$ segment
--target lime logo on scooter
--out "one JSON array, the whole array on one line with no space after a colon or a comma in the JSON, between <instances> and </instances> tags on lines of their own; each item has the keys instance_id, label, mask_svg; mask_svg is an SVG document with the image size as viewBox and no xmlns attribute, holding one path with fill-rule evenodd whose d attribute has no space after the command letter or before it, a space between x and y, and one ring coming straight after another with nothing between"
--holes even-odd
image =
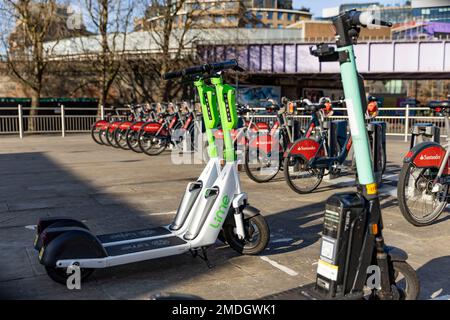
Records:
<instances>
[{"instance_id":1,"label":"lime logo on scooter","mask_svg":"<svg viewBox=\"0 0 450 320\"><path fill-rule=\"evenodd\" d=\"M224 216L226 216L226 212L230 203L230 200L228 196L226 195L222 198L221 203L221 204L219 208L216 212L214 217L215 225L214 223L210 223L210 225L211 227L216 229L219 227L223 220Z\"/></svg>"}]
</instances>

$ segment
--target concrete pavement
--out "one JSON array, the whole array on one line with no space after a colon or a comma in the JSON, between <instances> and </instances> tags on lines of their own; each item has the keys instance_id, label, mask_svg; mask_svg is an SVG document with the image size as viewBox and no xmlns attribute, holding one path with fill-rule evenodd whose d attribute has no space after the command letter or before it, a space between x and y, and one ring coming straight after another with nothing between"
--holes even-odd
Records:
<instances>
[{"instance_id":1,"label":"concrete pavement","mask_svg":"<svg viewBox=\"0 0 450 320\"><path fill-rule=\"evenodd\" d=\"M97 145L91 139L89 135L70 135L65 138L57 136L28 136L21 140L16 137L0 136L0 251L0 297L16 299L146 299L152 294L163 291L195 294L207 299L255 299L314 281L319 250L322 215L325 200L336 191L351 190L352 178L345 177L323 182L317 191L307 196L301 196L291 191L280 173L274 181L264 184L256 184L241 173L243 188L249 195L250 203L260 209L269 222L272 236L268 249L260 256L240 256L228 247L218 243L208 251L215 268L209 269L201 259L194 259L188 254L96 271L90 280L82 284L82 290L72 291L48 279L43 267L38 263L37 254L32 248L34 233L33 226L41 216L69 216L84 220L95 233L105 233L170 223L187 183L195 179L202 169L202 165L172 165L169 153L154 157ZM418 272L422 285L421 299L450 295L450 220L447 213L443 214L438 222L428 227L418 228L406 223L397 206L395 189L402 156L406 153L409 144L390 137L388 141L388 163L387 180L382 190L386 242L406 250L410 256L409 261Z\"/></svg>"}]
</instances>

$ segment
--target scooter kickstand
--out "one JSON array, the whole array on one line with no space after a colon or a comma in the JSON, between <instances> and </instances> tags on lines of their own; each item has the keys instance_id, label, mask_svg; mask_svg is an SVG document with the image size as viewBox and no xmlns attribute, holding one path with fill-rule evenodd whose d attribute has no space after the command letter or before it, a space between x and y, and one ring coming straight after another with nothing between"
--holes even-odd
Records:
<instances>
[{"instance_id":1,"label":"scooter kickstand","mask_svg":"<svg viewBox=\"0 0 450 320\"><path fill-rule=\"evenodd\" d=\"M191 250L192 255L194 258L198 256L200 258L205 262L209 269L212 269L214 266L210 261L208 258L207 253L207 247L202 247L199 249ZM201 249L201 255L200 252L199 252Z\"/></svg>"}]
</instances>

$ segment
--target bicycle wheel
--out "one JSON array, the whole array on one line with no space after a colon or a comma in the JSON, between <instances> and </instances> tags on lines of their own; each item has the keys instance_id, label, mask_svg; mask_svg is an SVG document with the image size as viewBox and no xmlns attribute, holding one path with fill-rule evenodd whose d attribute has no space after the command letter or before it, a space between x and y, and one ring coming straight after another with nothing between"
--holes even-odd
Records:
<instances>
[{"instance_id":1,"label":"bicycle wheel","mask_svg":"<svg viewBox=\"0 0 450 320\"><path fill-rule=\"evenodd\" d=\"M120 128L115 131L115 133L114 138L115 142L119 148L126 150L129 150L130 148L127 143L126 135L127 131L126 129L120 129Z\"/></svg>"},{"instance_id":2,"label":"bicycle wheel","mask_svg":"<svg viewBox=\"0 0 450 320\"><path fill-rule=\"evenodd\" d=\"M443 185L442 191L436 192L432 192L433 182L438 172L438 168L418 168L411 162L403 165L400 175L397 192L400 210L407 221L416 226L425 226L430 224L438 218L445 208L447 203L448 189L448 185Z\"/></svg>"},{"instance_id":3,"label":"bicycle wheel","mask_svg":"<svg viewBox=\"0 0 450 320\"><path fill-rule=\"evenodd\" d=\"M111 146L115 148L119 148L119 147L114 137L115 137L115 134L118 129L118 128L113 129L115 130L108 129L106 132L106 136L105 134L106 139Z\"/></svg>"},{"instance_id":4,"label":"bicycle wheel","mask_svg":"<svg viewBox=\"0 0 450 320\"><path fill-rule=\"evenodd\" d=\"M139 146L144 153L151 156L158 155L162 153L166 149L167 145L167 137L158 135L153 133L149 133L142 130L139 133L138 140Z\"/></svg>"},{"instance_id":5,"label":"bicycle wheel","mask_svg":"<svg viewBox=\"0 0 450 320\"><path fill-rule=\"evenodd\" d=\"M101 127L96 125L96 123L94 123L91 128L91 136L95 143L100 144L98 145L103 145L103 143L101 139L100 138L99 134L101 130Z\"/></svg>"},{"instance_id":6,"label":"bicycle wheel","mask_svg":"<svg viewBox=\"0 0 450 320\"><path fill-rule=\"evenodd\" d=\"M271 180L276 176L280 169L281 164L279 158L275 159L258 148L255 149L249 148L247 144L245 148L244 165L244 169L248 177L252 180L256 182L261 183L267 182Z\"/></svg>"},{"instance_id":7,"label":"bicycle wheel","mask_svg":"<svg viewBox=\"0 0 450 320\"><path fill-rule=\"evenodd\" d=\"M128 129L126 135L126 141L129 148L130 149L135 152L138 153L142 153L142 151L139 145L139 139L138 141L139 131Z\"/></svg>"},{"instance_id":8,"label":"bicycle wheel","mask_svg":"<svg viewBox=\"0 0 450 320\"><path fill-rule=\"evenodd\" d=\"M310 193L316 189L320 184L322 180L324 173L324 168L320 169L308 168L306 161L301 157L289 156L284 159L283 168L285 179L290 188L294 191L300 194Z\"/></svg>"},{"instance_id":9,"label":"bicycle wheel","mask_svg":"<svg viewBox=\"0 0 450 320\"><path fill-rule=\"evenodd\" d=\"M103 145L110 146L111 146L111 145L107 139L106 136L107 130L108 132L108 128L99 130L99 137Z\"/></svg>"}]
</instances>

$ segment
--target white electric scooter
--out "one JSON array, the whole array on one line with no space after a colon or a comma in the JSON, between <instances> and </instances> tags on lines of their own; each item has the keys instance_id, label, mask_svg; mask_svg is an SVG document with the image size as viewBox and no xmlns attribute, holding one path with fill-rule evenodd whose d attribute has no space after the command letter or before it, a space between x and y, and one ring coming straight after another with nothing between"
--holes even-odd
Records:
<instances>
[{"instance_id":1,"label":"white electric scooter","mask_svg":"<svg viewBox=\"0 0 450 320\"><path fill-rule=\"evenodd\" d=\"M175 219L171 225L148 229L136 230L96 236L91 233L85 224L78 220L66 218L42 218L38 223L35 247L39 252L39 262L44 265L49 276L57 282L65 284L68 277L67 268L74 266L81 268L81 280L85 279L97 268L103 268L179 254L191 251L194 255L203 258L209 265L205 248L215 243L221 231L226 242L235 250L242 254L257 254L264 250L269 240L269 228L258 210L248 205L247 196L241 189L234 147L232 143L230 131L237 127L237 115L235 99L235 89L222 83L222 78L218 73L226 69L239 69L237 62L232 60L227 62L192 67L182 71L165 74L165 80L180 77L190 77L198 90L209 144L210 159L198 180L189 184L178 209ZM226 165L221 169L212 131L219 126L220 121L224 132ZM209 76L215 88L205 85L204 76ZM220 120L217 108L217 103L220 110Z\"/></svg>"}]
</instances>

